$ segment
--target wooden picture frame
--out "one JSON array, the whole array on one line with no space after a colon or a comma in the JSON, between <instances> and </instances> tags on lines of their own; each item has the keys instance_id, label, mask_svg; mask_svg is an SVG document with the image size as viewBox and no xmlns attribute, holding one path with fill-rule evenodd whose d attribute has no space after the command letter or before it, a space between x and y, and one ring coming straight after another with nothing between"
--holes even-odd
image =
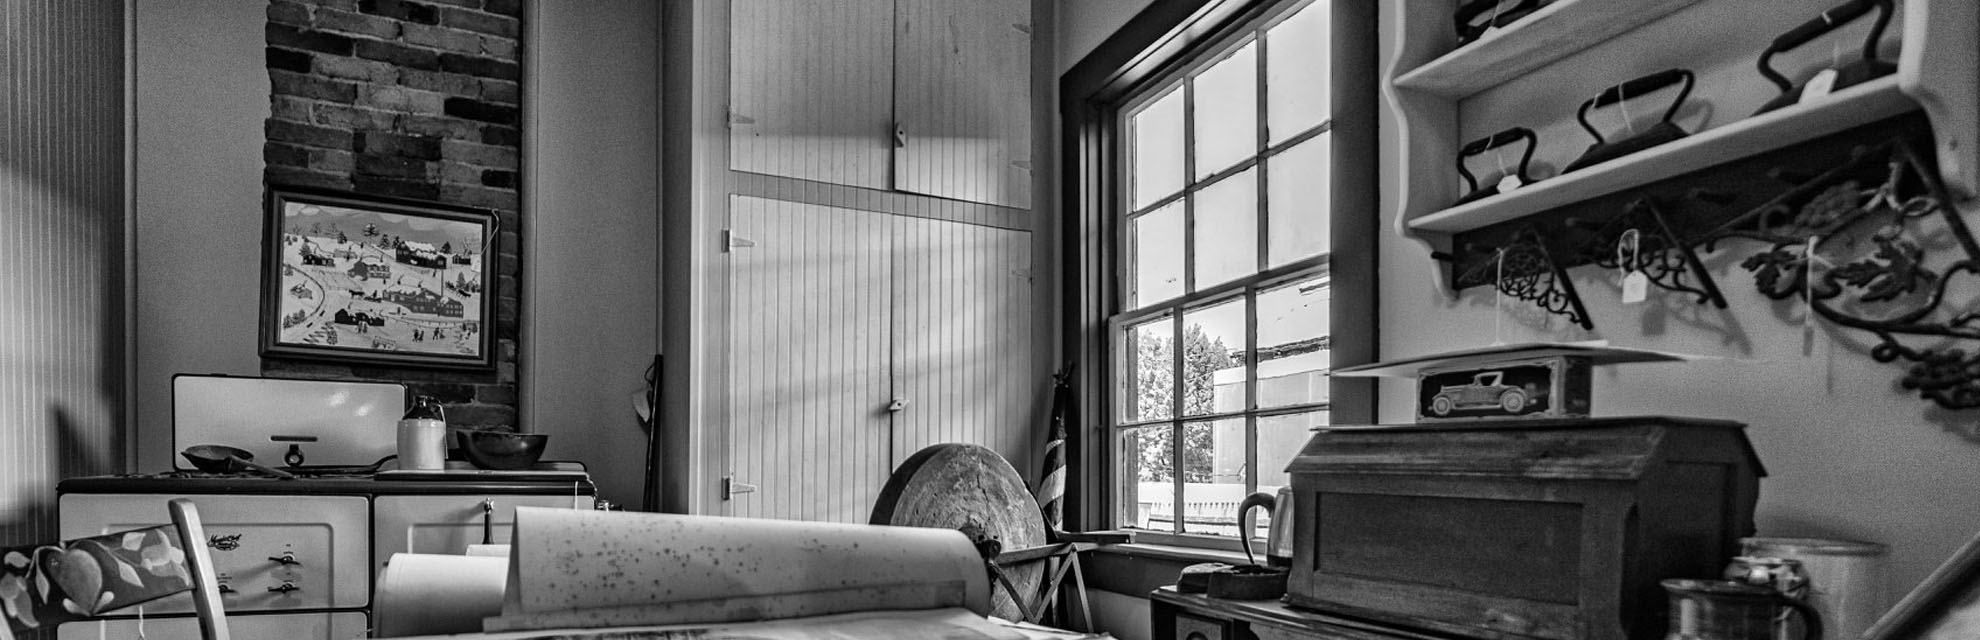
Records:
<instances>
[{"instance_id":1,"label":"wooden picture frame","mask_svg":"<svg viewBox=\"0 0 1980 640\"><path fill-rule=\"evenodd\" d=\"M1969 640L1980 636L1980 535L1976 535L1936 569L1861 636L1863 640Z\"/></svg>"},{"instance_id":2,"label":"wooden picture frame","mask_svg":"<svg viewBox=\"0 0 1980 640\"><path fill-rule=\"evenodd\" d=\"M420 367L486 369L495 365L492 293L486 285L495 281L493 260L498 219L491 211L463 206L303 187L269 186L266 193L259 351L263 357Z\"/></svg>"}]
</instances>

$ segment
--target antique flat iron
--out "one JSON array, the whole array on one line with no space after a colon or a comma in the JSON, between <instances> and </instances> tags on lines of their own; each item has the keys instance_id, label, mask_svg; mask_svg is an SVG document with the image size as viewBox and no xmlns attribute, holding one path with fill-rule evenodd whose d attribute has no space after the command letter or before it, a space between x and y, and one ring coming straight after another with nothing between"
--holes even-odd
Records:
<instances>
[{"instance_id":1,"label":"antique flat iron","mask_svg":"<svg viewBox=\"0 0 1980 640\"><path fill-rule=\"evenodd\" d=\"M1489 29L1505 27L1534 12L1542 6L1541 0L1473 0L1459 6L1454 15L1459 47L1481 38Z\"/></svg>"},{"instance_id":2,"label":"antique flat iron","mask_svg":"<svg viewBox=\"0 0 1980 640\"><path fill-rule=\"evenodd\" d=\"M1537 136L1532 130L1522 127L1514 127L1487 137L1467 143L1460 149L1456 163L1457 170L1468 185L1469 192L1454 204L1460 205L1509 191L1533 182L1529 172L1530 163L1537 143ZM1501 161L1498 169L1499 173L1496 181L1481 188L1479 181L1466 167L1466 160L1506 145L1522 141L1527 143L1516 167L1509 172Z\"/></svg>"},{"instance_id":3,"label":"antique flat iron","mask_svg":"<svg viewBox=\"0 0 1980 640\"><path fill-rule=\"evenodd\" d=\"M1581 105L1577 114L1578 122L1597 140L1582 156L1563 169L1565 173L1604 162L1685 137L1688 133L1671 121L1692 90L1695 80L1693 73L1685 69L1671 69L1640 77L1609 88ZM1657 124L1637 133L1629 122L1625 102L1672 86L1681 85L1678 93ZM1625 139L1613 141L1608 140L1587 120L1590 110L1612 105L1623 105L1625 128L1634 133Z\"/></svg>"},{"instance_id":4,"label":"antique flat iron","mask_svg":"<svg viewBox=\"0 0 1980 640\"><path fill-rule=\"evenodd\" d=\"M1891 0L1853 0L1834 8L1780 36L1763 52L1757 63L1760 73L1780 88L1782 93L1765 104L1755 115L1799 103L1805 98L1818 98L1831 92L1894 73L1897 67L1894 63L1877 59L1877 45L1889 23L1893 9ZM1795 85L1771 66L1772 58L1777 54L1792 50L1868 14L1872 8L1877 10L1876 18L1856 61L1821 70L1801 85Z\"/></svg>"}]
</instances>

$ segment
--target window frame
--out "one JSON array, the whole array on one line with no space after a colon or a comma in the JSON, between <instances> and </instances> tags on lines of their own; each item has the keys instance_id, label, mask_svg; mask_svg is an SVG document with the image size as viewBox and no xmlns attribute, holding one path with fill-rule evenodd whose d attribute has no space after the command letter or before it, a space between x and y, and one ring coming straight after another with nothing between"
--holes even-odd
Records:
<instances>
[{"instance_id":1,"label":"window frame","mask_svg":"<svg viewBox=\"0 0 1980 640\"><path fill-rule=\"evenodd\" d=\"M1082 428L1069 444L1079 484L1068 496L1068 525L1083 530L1115 528L1118 464L1115 444L1118 332L1124 319L1136 321L1209 305L1213 299L1254 297L1252 293L1324 272L1330 280L1330 346L1334 368L1375 361L1376 316L1375 277L1378 239L1377 105L1376 24L1374 4L1350 0L1313 0L1332 11L1332 109L1328 122L1267 146L1244 161L1200 179L1187 167L1179 193L1142 208L1151 210L1204 186L1259 165L1258 158L1272 156L1323 133L1331 134L1331 251L1326 257L1304 259L1218 285L1216 292L1192 291L1130 311L1115 271L1126 251L1126 229L1133 200L1127 176L1129 135L1123 115L1180 87L1192 73L1229 56L1300 0L1156 0L1061 77L1062 158L1061 295L1063 354L1067 361L1081 363L1074 376ZM1324 405L1334 423L1373 423L1375 386L1369 380L1330 378L1330 401ZM1235 549L1235 539L1135 530L1139 539ZM1241 417L1312 411L1308 405L1258 410L1250 396ZM1258 246L1259 265L1270 264L1267 246ZM1217 414L1174 419L1189 422L1212 420Z\"/></svg>"}]
</instances>

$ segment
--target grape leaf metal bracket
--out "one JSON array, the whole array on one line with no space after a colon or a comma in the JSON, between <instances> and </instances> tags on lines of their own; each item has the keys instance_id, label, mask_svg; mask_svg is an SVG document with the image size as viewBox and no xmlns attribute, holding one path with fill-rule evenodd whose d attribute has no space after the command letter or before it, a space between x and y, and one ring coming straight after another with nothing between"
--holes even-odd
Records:
<instances>
[{"instance_id":1,"label":"grape leaf metal bracket","mask_svg":"<svg viewBox=\"0 0 1980 640\"><path fill-rule=\"evenodd\" d=\"M1971 310L1973 300L1952 303L1949 294L1958 274L1980 275L1980 247L1939 177L1912 140L1901 137L1876 147L1856 150L1851 161L1791 189L1762 206L1733 219L1707 237L1708 251L1724 240L1743 239L1766 243L1768 247L1741 262L1763 294L1778 301L1799 298L1816 317L1837 325L1868 332L1878 340L1869 353L1877 362L1909 364L1899 384L1950 410L1980 407L1980 353L1956 345L1963 340L1980 340L1980 315Z\"/></svg>"}]
</instances>

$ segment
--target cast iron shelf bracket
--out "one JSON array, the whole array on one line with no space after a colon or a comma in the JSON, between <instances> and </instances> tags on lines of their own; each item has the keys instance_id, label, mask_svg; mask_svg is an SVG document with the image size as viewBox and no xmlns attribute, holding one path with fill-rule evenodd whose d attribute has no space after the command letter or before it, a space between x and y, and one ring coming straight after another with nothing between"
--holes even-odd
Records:
<instances>
[{"instance_id":1,"label":"cast iron shelf bracket","mask_svg":"<svg viewBox=\"0 0 1980 640\"><path fill-rule=\"evenodd\" d=\"M1710 303L1721 310L1727 308L1727 302L1690 243L1681 239L1654 198L1646 195L1631 201L1625 208L1625 213L1596 228L1590 241L1579 249L1593 263L1606 269L1642 272L1650 283L1666 290L1694 295L1698 304ZM1631 230L1637 230L1634 251L1620 251L1617 247ZM1585 229L1590 225L1577 218L1568 218L1563 222L1568 228ZM1697 284L1689 282L1695 276Z\"/></svg>"},{"instance_id":2,"label":"cast iron shelf bracket","mask_svg":"<svg viewBox=\"0 0 1980 640\"><path fill-rule=\"evenodd\" d=\"M1586 330L1592 330L1592 322L1564 267L1555 260L1546 245L1545 238L1534 226L1527 225L1513 236L1513 240L1500 247L1491 259L1476 261L1471 269L1460 275L1456 280L1461 284L1491 284L1502 294L1519 300L1533 303L1547 312L1564 316Z\"/></svg>"}]
</instances>

